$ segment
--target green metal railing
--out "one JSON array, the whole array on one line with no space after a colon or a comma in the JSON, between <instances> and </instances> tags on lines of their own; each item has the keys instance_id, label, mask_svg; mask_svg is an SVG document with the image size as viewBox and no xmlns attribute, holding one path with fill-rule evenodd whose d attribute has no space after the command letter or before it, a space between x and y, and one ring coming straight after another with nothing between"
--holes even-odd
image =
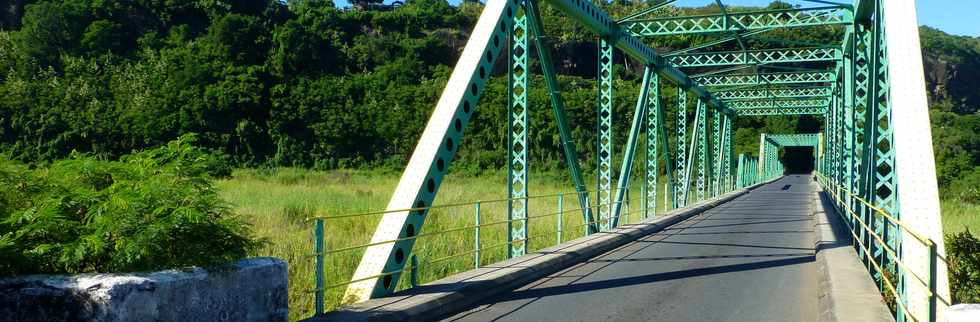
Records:
<instances>
[{"instance_id":1,"label":"green metal railing","mask_svg":"<svg viewBox=\"0 0 980 322\"><path fill-rule=\"evenodd\" d=\"M544 240L544 236L528 236L518 239L513 239L508 234L508 241L485 245L481 239L481 230L488 227L507 225L514 222L551 217L555 217L555 239L553 244L544 247L560 244L569 230L582 229L583 237L595 232L588 227L610 227L605 231L618 228L604 222L612 222L614 218L593 217L594 220L571 226L565 226L565 213L593 211L602 207L610 207L614 204L623 204L623 209L620 215L623 219L622 223L627 224L631 222L630 217L634 214L642 214L638 219L646 219L657 212L647 206L647 200L643 200L639 209L630 209L629 189L624 189L627 197L623 202L612 201L607 204L590 204L588 196L597 190L585 191L586 207L565 208L565 196L578 194L575 192L566 192L534 196L446 204L415 208L367 212L342 215L313 217L306 220L314 225L314 253L310 256L314 259L315 288L309 291L314 294L314 308L316 316L325 313L326 291L362 281L408 273L411 287L418 286L418 267L440 263L468 255L473 255L473 269L479 268L486 251L500 248L517 243L527 243L533 239ZM431 259L421 264L415 254L410 255L410 264L404 268L366 277L346 279L338 283L326 284L326 257L332 255L360 250L369 247L465 231L474 231L474 245L471 250L447 255ZM472 206L474 224L432 232L421 233L401 238L328 249L324 244L328 221L382 215L395 212L413 212L444 208L455 208ZM543 214L488 222L484 222L483 206L490 204L508 203L542 198L555 198L556 211ZM641 192L640 199L646 199L648 195ZM508 258L513 256L507 251Z\"/></svg>"},{"instance_id":2,"label":"green metal railing","mask_svg":"<svg viewBox=\"0 0 980 322\"><path fill-rule=\"evenodd\" d=\"M819 182L835 201L835 207L842 220L847 224L860 258L867 260L866 264L872 276L880 276L878 286L881 291L893 296L897 309L895 313L908 321L920 321L908 312L907 300L898 289L903 280L911 280L919 283L928 289L927 293L929 306L928 322L934 322L936 318L936 304L938 298L936 294L936 264L939 259L936 243L918 232L884 210L874 205L846 188L834 183L820 172L814 172ZM929 249L929 264L928 277L924 278L908 267L902 260L898 250L894 249L886 242L884 237L879 234L854 209L855 202L872 211L877 220L885 220L905 231L916 240ZM876 259L871 249L882 249L881 258ZM889 267L888 263L894 263L896 267ZM889 274L899 279L893 281Z\"/></svg>"}]
</instances>

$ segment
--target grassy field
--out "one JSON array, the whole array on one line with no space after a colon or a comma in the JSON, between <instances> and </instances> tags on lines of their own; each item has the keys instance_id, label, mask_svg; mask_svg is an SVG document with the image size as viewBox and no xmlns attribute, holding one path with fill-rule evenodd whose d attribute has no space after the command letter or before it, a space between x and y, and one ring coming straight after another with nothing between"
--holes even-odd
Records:
<instances>
[{"instance_id":1,"label":"grassy field","mask_svg":"<svg viewBox=\"0 0 980 322\"><path fill-rule=\"evenodd\" d=\"M273 171L257 170L237 170L231 179L219 181L217 186L236 211L252 222L256 234L270 242L259 254L283 258L289 263L290 319L312 316L314 283L312 222L305 219L310 217L346 215L383 210L397 182L399 174L362 171L335 171L323 172L284 168ZM474 267L474 229L464 229L448 233L419 237L413 251L419 262L419 282L423 283ZM550 195L529 200L529 251L552 246L557 243L557 193L569 193L574 190L566 178L547 174L535 174L529 186L531 196ZM501 174L476 177L448 176L442 185L435 206L506 198L506 175ZM506 259L507 202L481 202L481 244L480 261L485 264ZM325 244L327 251L368 243L381 215L366 215L356 217L327 220L325 227ZM421 234L427 234L474 225L475 205L467 204L431 210ZM358 249L327 255L326 260L326 286L331 286L349 281L364 249ZM579 203L570 193L563 200L562 241L583 237L585 228ZM641 220L639 180L633 182L626 222ZM326 291L326 306L329 310L339 305L345 285L338 285ZM408 274L403 274L399 283L400 287L408 286ZM662 208L662 190L657 204Z\"/></svg>"},{"instance_id":2,"label":"grassy field","mask_svg":"<svg viewBox=\"0 0 980 322\"><path fill-rule=\"evenodd\" d=\"M972 234L976 235L980 230L980 204L972 204L957 200L943 200L941 204L943 227L946 234L959 232L964 230L969 229Z\"/></svg>"},{"instance_id":3,"label":"grassy field","mask_svg":"<svg viewBox=\"0 0 980 322\"><path fill-rule=\"evenodd\" d=\"M269 242L259 255L281 257L289 263L290 318L294 320L312 315L314 279L313 260L313 225L308 217L348 215L383 210L397 182L399 174L373 171L312 171L300 169L283 168L276 170L236 170L232 178L216 183L223 197L231 203L235 210L253 224L255 233ZM567 241L584 235L583 220L578 202L571 194L572 186L563 174L533 174L529 187L531 196L551 195L529 200L529 251L551 246L557 243L557 192L565 193L562 220L563 231L561 241ZM474 267L474 229L464 229L448 233L425 236L418 239L413 251L419 259L419 282L423 283ZM505 173L478 177L447 176L434 206L472 202L478 200L496 200L506 197ZM506 202L481 202L481 214L481 243L480 262L486 264L506 259ZM368 243L381 215L366 215L356 217L328 220L325 227L325 243L327 251ZM361 256L363 248L327 255L325 268L326 286L337 285L326 291L326 309L330 310L339 305L345 288L341 284L350 280ZM474 225L475 205L467 204L431 210L421 235ZM942 201L943 224L947 233L961 231L968 226L972 232L980 231L980 206L956 201ZM634 179L630 194L629 223L642 219L639 181ZM403 274L398 285L403 288L409 285L408 274ZM663 212L662 187L658 194L658 212Z\"/></svg>"}]
</instances>

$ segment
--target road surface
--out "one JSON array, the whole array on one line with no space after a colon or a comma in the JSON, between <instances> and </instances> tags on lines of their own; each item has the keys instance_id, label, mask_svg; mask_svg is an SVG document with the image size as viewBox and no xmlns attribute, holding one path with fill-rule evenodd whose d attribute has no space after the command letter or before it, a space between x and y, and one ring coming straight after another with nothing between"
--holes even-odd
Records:
<instances>
[{"instance_id":1,"label":"road surface","mask_svg":"<svg viewBox=\"0 0 980 322\"><path fill-rule=\"evenodd\" d=\"M814 321L818 318L813 215L811 201L816 185L808 175L785 177L720 206L656 233L487 301L446 319L450 321L804 321Z\"/></svg>"}]
</instances>

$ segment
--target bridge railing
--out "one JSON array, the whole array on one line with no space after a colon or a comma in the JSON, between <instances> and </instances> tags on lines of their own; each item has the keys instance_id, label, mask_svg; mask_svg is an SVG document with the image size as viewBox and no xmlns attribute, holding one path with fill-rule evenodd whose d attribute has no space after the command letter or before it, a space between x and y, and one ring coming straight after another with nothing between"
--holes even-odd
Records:
<instances>
[{"instance_id":1,"label":"bridge railing","mask_svg":"<svg viewBox=\"0 0 980 322\"><path fill-rule=\"evenodd\" d=\"M910 313L905 299L899 289L910 280L926 287L929 306L929 322L936 321L937 283L936 264L939 259L936 242L920 233L903 221L896 218L883 209L874 205L860 196L837 184L819 172L815 172L819 182L836 202L837 212L848 226L859 256L865 263L869 271L878 283L879 290L893 297L889 304L899 317L907 321L920 321ZM902 259L897 249L885 242L885 238L867 221L876 220L881 223L885 222L906 232L920 243L929 249L929 270L921 275L907 265ZM854 210L859 207L866 209L865 216L858 214L861 210ZM887 233L888 229L882 229L882 233ZM882 250L877 256L875 250Z\"/></svg>"},{"instance_id":2,"label":"bridge railing","mask_svg":"<svg viewBox=\"0 0 980 322\"><path fill-rule=\"evenodd\" d=\"M490 257L486 252L518 243L527 243L531 240L551 240L536 245L536 249L554 246L573 236L584 236L589 234L588 226L603 227L613 216L598 214L598 209L611 209L614 204L623 204L620 225L631 223L631 215L640 214L636 219L645 219L657 210L647 209L646 192L637 195L641 201L639 207L630 210L630 189L623 189L627 197L621 202L612 202L591 205L588 197L599 190L585 191L587 206L579 205L575 192L566 192L524 197L499 199L437 205L426 207L368 212L340 215L311 217L305 220L313 225L314 253L309 255L313 262L315 285L309 292L313 293L315 314L319 315L327 312L327 301L333 307L346 304L339 289L361 281L380 278L401 278L407 273L409 289L419 284L419 267L434 267L468 255L473 257L473 262L464 269L479 268L482 262L501 260L510 252L493 253ZM464 222L462 226L447 228L435 231L419 232L408 237L335 247L327 247L327 232L349 229L338 223L335 227L329 228L328 223L346 220L369 222L373 217L396 212L416 212L427 211L432 216L446 215L446 209L469 208L473 217L458 216L453 219ZM456 245L447 247L460 250L421 262L414 252L408 258L409 262L403 269L388 271L373 276L351 279L347 272L357 263L343 258L358 259L368 247L404 241L418 241L424 238L431 238L469 231L474 235L453 240ZM521 239L512 239L487 245L481 238L481 232L485 234L498 227L509 230L507 225L551 217L555 218L554 225L539 234ZM554 203L554 210L521 218L508 218L486 222L487 217L506 215L504 210L488 216L486 209L492 205L502 209L509 202L525 200L543 201L550 198ZM439 268L429 276L437 279L459 271L462 263L456 263L456 270L451 267ZM571 225L565 215L571 213L580 213L587 209L593 214L593 221L587 221L581 216L574 216ZM334 276L339 282L328 284L328 275ZM459 246L470 241L473 245L470 249ZM327 265L328 257L332 257L333 268ZM602 190L616 192L617 188ZM337 270L331 275L328 269Z\"/></svg>"}]
</instances>

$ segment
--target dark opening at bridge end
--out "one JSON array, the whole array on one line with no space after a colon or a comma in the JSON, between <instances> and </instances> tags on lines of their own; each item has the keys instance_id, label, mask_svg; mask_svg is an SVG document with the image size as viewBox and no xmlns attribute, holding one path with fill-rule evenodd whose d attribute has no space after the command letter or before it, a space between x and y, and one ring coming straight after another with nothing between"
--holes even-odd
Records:
<instances>
[{"instance_id":1,"label":"dark opening at bridge end","mask_svg":"<svg viewBox=\"0 0 980 322\"><path fill-rule=\"evenodd\" d=\"M785 174L809 174L813 172L815 166L814 147L809 147L802 146L798 147L784 147L780 161L784 166Z\"/></svg>"}]
</instances>

